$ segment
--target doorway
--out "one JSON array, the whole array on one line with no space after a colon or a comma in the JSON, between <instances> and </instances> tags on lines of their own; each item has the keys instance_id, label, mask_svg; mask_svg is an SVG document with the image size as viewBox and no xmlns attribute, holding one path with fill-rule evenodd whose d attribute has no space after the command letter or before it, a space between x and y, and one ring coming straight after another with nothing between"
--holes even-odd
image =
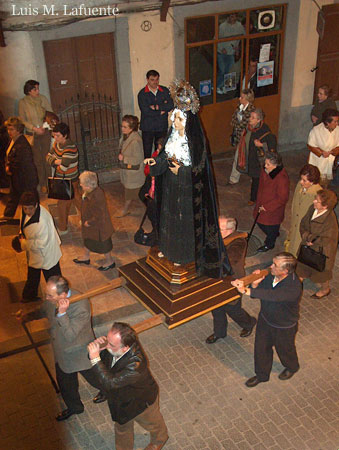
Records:
<instances>
[{"instance_id":1,"label":"doorway","mask_svg":"<svg viewBox=\"0 0 339 450\"><path fill-rule=\"evenodd\" d=\"M52 106L54 111L59 115L61 120L65 122L70 126L72 140L78 145L81 169L98 170L118 165L118 150L120 134L120 114L114 46L114 33L97 34L56 40L44 41L43 44Z\"/></svg>"}]
</instances>

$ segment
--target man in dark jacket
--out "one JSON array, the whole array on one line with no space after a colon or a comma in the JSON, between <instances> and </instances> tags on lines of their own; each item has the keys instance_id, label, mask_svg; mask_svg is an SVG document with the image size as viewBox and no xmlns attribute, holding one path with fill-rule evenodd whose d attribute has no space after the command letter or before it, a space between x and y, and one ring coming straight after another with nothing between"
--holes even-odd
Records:
<instances>
[{"instance_id":1,"label":"man in dark jacket","mask_svg":"<svg viewBox=\"0 0 339 450\"><path fill-rule=\"evenodd\" d=\"M227 337L227 313L242 329L239 337L249 337L256 323L256 319L248 314L241 306L241 297L234 301L226 304L212 311L213 319L214 333L206 339L206 343L212 344L221 338ZM219 218L220 229L231 266L236 278L240 278L245 276L245 259L247 248L247 234L236 231L237 226L236 219L223 217Z\"/></svg>"},{"instance_id":2,"label":"man in dark jacket","mask_svg":"<svg viewBox=\"0 0 339 450\"><path fill-rule=\"evenodd\" d=\"M271 267L271 273L264 277L260 278L251 284L251 288L245 288L242 280L236 280L232 283L240 293L249 295L253 298L259 298L261 302L261 308L258 319L255 340L255 376L249 379L245 383L247 387L254 387L258 384L269 380L273 359L273 347L275 347L280 360L285 368L279 375L279 379L288 380L300 369L295 344L295 338L298 325L300 300L302 293L302 285L295 271L297 261L291 253L281 252L274 257Z\"/></svg>"},{"instance_id":3,"label":"man in dark jacket","mask_svg":"<svg viewBox=\"0 0 339 450\"><path fill-rule=\"evenodd\" d=\"M36 167L33 160L32 148L23 134L24 126L18 117L10 117L5 123L11 142L7 150L6 159L6 172L10 179L10 192L9 199L4 212L2 219L6 219L14 217L22 193L26 191L36 191L38 184L38 176Z\"/></svg>"},{"instance_id":4,"label":"man in dark jacket","mask_svg":"<svg viewBox=\"0 0 339 450\"><path fill-rule=\"evenodd\" d=\"M163 86L159 85L159 74L156 70L151 70L146 73L147 83L145 88L141 89L138 95L138 102L141 113L140 129L142 130L142 138L145 158L150 158L152 153L153 143L154 145L159 138L165 137L168 129L168 112L174 108L173 101L167 88Z\"/></svg>"},{"instance_id":5,"label":"man in dark jacket","mask_svg":"<svg viewBox=\"0 0 339 450\"><path fill-rule=\"evenodd\" d=\"M148 368L147 358L139 342L135 332L127 323L115 322L106 337L100 337L88 345L89 357L96 375L103 391L107 397L112 419L115 423L115 440L116 450L132 450L134 443L134 420L151 434L151 442L144 450L161 450L168 438L167 429L159 408L158 387ZM100 345L105 348L100 354Z\"/></svg>"}]
</instances>

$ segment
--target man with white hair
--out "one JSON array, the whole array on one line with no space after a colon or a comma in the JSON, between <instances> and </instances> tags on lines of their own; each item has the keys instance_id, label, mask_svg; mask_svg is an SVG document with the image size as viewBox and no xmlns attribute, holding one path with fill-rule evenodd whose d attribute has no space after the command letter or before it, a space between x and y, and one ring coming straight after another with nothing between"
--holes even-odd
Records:
<instances>
[{"instance_id":1,"label":"man with white hair","mask_svg":"<svg viewBox=\"0 0 339 450\"><path fill-rule=\"evenodd\" d=\"M256 323L256 319L248 314L242 307L241 302L241 297L212 311L214 329L214 333L206 339L206 343L213 344L218 340L227 336L227 313L242 329L239 337L249 337ZM245 276L245 271L244 269L247 246L246 234L237 231L237 223L235 218L220 216L219 223L221 232L227 252L229 260L235 276L238 278Z\"/></svg>"},{"instance_id":2,"label":"man with white hair","mask_svg":"<svg viewBox=\"0 0 339 450\"><path fill-rule=\"evenodd\" d=\"M258 279L252 283L250 288L244 286L243 280L236 280L232 282L241 294L250 295L251 298L260 298L261 308L258 318L255 340L255 351L254 355L256 375L246 381L246 387L254 387L262 382L268 382L273 362L273 348L274 346L284 369L279 376L279 380L288 380L300 369L295 344L295 338L298 326L299 312L299 306L302 293L302 284L295 272L297 260L291 253L281 252L274 257L271 267L271 273Z\"/></svg>"}]
</instances>

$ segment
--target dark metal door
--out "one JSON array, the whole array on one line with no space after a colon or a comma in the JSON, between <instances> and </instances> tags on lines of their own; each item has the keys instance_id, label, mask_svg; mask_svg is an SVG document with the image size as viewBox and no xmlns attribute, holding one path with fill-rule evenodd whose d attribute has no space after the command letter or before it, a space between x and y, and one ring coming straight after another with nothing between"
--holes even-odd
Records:
<instances>
[{"instance_id":1,"label":"dark metal door","mask_svg":"<svg viewBox=\"0 0 339 450\"><path fill-rule=\"evenodd\" d=\"M120 135L120 112L118 103L113 101L111 97L102 96L92 94L91 98L86 95L83 102L79 94L75 99L71 98L70 102L65 102L65 106L63 110L58 113L60 120L68 124L71 132L71 138L76 144L79 150L80 170L85 170L97 171L102 169L111 168L118 164L119 143Z\"/></svg>"}]
</instances>

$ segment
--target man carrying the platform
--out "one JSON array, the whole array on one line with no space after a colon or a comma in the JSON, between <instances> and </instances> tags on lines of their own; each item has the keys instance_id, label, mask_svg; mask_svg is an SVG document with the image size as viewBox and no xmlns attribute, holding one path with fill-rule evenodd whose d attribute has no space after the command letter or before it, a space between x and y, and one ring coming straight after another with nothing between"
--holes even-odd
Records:
<instances>
[{"instance_id":1,"label":"man carrying the platform","mask_svg":"<svg viewBox=\"0 0 339 450\"><path fill-rule=\"evenodd\" d=\"M256 323L256 319L248 314L242 307L241 298L224 305L212 311L213 319L214 333L206 339L206 343L213 344L218 340L227 336L227 313L242 329L239 337L249 337ZM247 248L246 234L236 231L237 223L235 218L228 218L220 216L219 221L220 229L230 263L236 278L240 278L245 276L245 271L244 267Z\"/></svg>"},{"instance_id":2,"label":"man carrying the platform","mask_svg":"<svg viewBox=\"0 0 339 450\"><path fill-rule=\"evenodd\" d=\"M70 298L79 292L69 289L69 283L64 277L56 275L49 278L46 285L46 298L41 307L24 315L19 315L18 319L24 322L41 319L45 317L49 319L50 327L51 343L53 348L57 381L63 399L67 407L56 416L56 421L63 421L75 414L80 414L85 410L79 394L78 372L94 387L100 389L100 385L94 372L87 353L87 345L94 339L94 335L91 324L91 311L89 299L85 299L72 303ZM93 400L97 404L106 399L100 392Z\"/></svg>"},{"instance_id":3,"label":"man carrying the platform","mask_svg":"<svg viewBox=\"0 0 339 450\"><path fill-rule=\"evenodd\" d=\"M89 358L93 366L93 370L101 384L101 388L107 397L109 407L115 429L115 450L134 450L134 421L151 433L151 443L143 450L160 450L165 444L168 438L167 428L159 408L159 388L149 369L146 355L140 344L135 331L127 323L115 322L108 333L107 338L103 336L88 345Z\"/></svg>"},{"instance_id":4,"label":"man carrying the platform","mask_svg":"<svg viewBox=\"0 0 339 450\"><path fill-rule=\"evenodd\" d=\"M298 326L299 312L299 306L302 293L302 285L295 271L297 261L292 254L285 252L280 252L273 259L271 267L271 273L252 282L251 288L244 286L243 280L236 280L231 283L242 294L246 294L253 298L260 298L261 308L256 329L254 358L255 362L255 376L248 379L245 383L247 387L254 387L260 383L268 381L272 367L274 346L282 364L285 368L279 375L279 380L288 380L300 369L295 344L295 338ZM253 271L254 275L261 271Z\"/></svg>"}]
</instances>

